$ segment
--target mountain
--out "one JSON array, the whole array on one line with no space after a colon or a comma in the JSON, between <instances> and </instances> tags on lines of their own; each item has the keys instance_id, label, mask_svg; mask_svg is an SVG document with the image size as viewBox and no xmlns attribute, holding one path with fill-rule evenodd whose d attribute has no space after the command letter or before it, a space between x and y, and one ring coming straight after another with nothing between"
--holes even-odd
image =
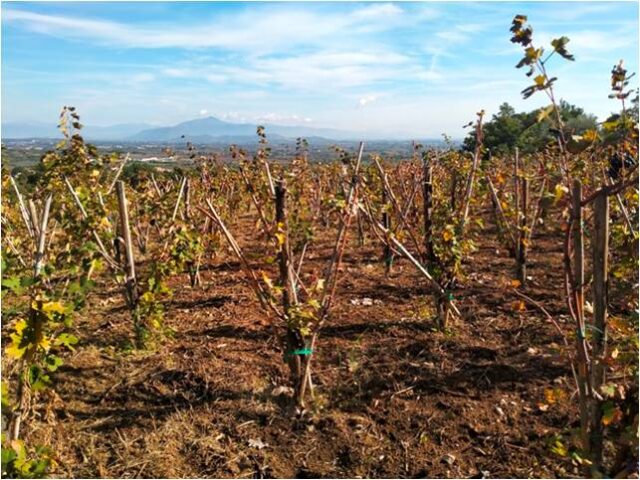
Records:
<instances>
[{"instance_id":1,"label":"mountain","mask_svg":"<svg viewBox=\"0 0 640 480\"><path fill-rule=\"evenodd\" d=\"M121 124L109 126L99 126L85 125L82 130L83 137L89 141L136 142L155 143L182 143L189 141L200 144L239 143L253 143L257 140L256 133L257 123L230 123L211 116L183 122L173 126L157 127L142 123ZM300 136L317 143L339 141L368 141L401 140L401 136L391 134L386 136L327 128L317 128L306 125L290 126L264 123L267 138L271 141L289 143ZM61 139L62 135L55 125L37 122L27 123L2 123L1 140L40 139Z\"/></svg>"},{"instance_id":2,"label":"mountain","mask_svg":"<svg viewBox=\"0 0 640 480\"><path fill-rule=\"evenodd\" d=\"M128 138L128 140L139 141L167 142L180 140L184 135L184 140L199 141L199 142L238 138L251 137L255 139L257 124L237 123L226 122L211 116L204 118L188 121L169 127L156 128L144 130ZM281 138L286 139L294 139L298 137L308 137L315 136L338 140L359 138L361 134L333 129L319 128L304 126L286 126L274 124L263 124L268 138L273 139Z\"/></svg>"},{"instance_id":3,"label":"mountain","mask_svg":"<svg viewBox=\"0 0 640 480\"><path fill-rule=\"evenodd\" d=\"M62 134L55 124L39 122L17 122L13 123L2 123L2 139L48 138L62 138ZM151 125L143 123L132 123L130 124L120 124L109 126L95 126L87 125L82 128L82 135L88 140L122 140L144 129L149 129Z\"/></svg>"}]
</instances>

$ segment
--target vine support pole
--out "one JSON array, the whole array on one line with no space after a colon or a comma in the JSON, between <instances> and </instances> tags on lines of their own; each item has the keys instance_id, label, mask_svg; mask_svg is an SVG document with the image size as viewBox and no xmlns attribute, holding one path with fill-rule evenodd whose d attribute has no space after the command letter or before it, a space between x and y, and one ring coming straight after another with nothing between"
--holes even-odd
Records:
<instances>
[{"instance_id":1,"label":"vine support pole","mask_svg":"<svg viewBox=\"0 0 640 480\"><path fill-rule=\"evenodd\" d=\"M382 223L387 230L391 230L391 220L387 206L388 201L387 196L386 190L383 180L382 193L382 202L383 206ZM388 243L385 243L383 247L383 259L385 266L385 275L387 278L390 274L393 261L393 253Z\"/></svg>"},{"instance_id":2,"label":"vine support pole","mask_svg":"<svg viewBox=\"0 0 640 480\"><path fill-rule=\"evenodd\" d=\"M13 422L9 430L10 434L10 439L15 440L19 439L22 421L28 409L30 399L25 387L28 366L35 352L35 348L29 348L21 361L20 374L16 391L17 405L18 405L13 417ZM35 230L38 232L38 236L36 250L34 257L34 267L33 276L34 280L39 279L42 269L46 244L45 240L50 209L52 201L52 196L50 193L46 198L42 214L41 222ZM37 312L30 308L30 321L34 327L37 345L41 339L42 335L42 323L38 318Z\"/></svg>"},{"instance_id":3,"label":"vine support pole","mask_svg":"<svg viewBox=\"0 0 640 480\"><path fill-rule=\"evenodd\" d=\"M120 232L122 236L124 246L126 263L125 270L125 296L134 320L134 325L136 336L136 342L138 347L143 347L145 334L143 326L139 317L138 306L138 289L135 268L135 264L132 241L130 231L127 199L126 199L124 182L119 180L116 185L120 218Z\"/></svg>"},{"instance_id":4,"label":"vine support pole","mask_svg":"<svg viewBox=\"0 0 640 480\"><path fill-rule=\"evenodd\" d=\"M35 239L34 229L25 206L23 198L14 179L11 174L9 177L17 197L21 214L29 235L33 239Z\"/></svg>"},{"instance_id":5,"label":"vine support pole","mask_svg":"<svg viewBox=\"0 0 640 480\"><path fill-rule=\"evenodd\" d=\"M423 158L423 210L424 232L425 258L427 265L432 266L435 261L435 255L432 235L433 225L433 220L432 216L433 212L433 168L430 160L426 154Z\"/></svg>"},{"instance_id":6,"label":"vine support pole","mask_svg":"<svg viewBox=\"0 0 640 480\"><path fill-rule=\"evenodd\" d=\"M603 193L596 197L594 204L594 230L592 246L593 260L593 286L594 316L592 346L592 352L591 385L594 392L600 393L600 387L605 383L606 369L605 359L607 352L607 316L608 282L609 225L609 200L607 195ZM591 416L590 442L591 446L592 474L595 478L602 476L600 469L603 457L603 451L604 427L602 423L603 411L603 403L599 396L594 395Z\"/></svg>"},{"instance_id":7,"label":"vine support pole","mask_svg":"<svg viewBox=\"0 0 640 480\"><path fill-rule=\"evenodd\" d=\"M499 229L502 224L502 230L508 233L510 242L509 249L511 253L514 257L517 250L517 242L504 212L503 208L491 179L487 174L485 178L487 182L496 214L498 227Z\"/></svg>"},{"instance_id":8,"label":"vine support pole","mask_svg":"<svg viewBox=\"0 0 640 480\"><path fill-rule=\"evenodd\" d=\"M528 220L527 216L528 210L528 204L529 188L528 179L523 177L521 180L521 207L522 211L519 220L519 236L517 253L517 278L523 286L526 282L527 247L527 226Z\"/></svg>"},{"instance_id":9,"label":"vine support pole","mask_svg":"<svg viewBox=\"0 0 640 480\"><path fill-rule=\"evenodd\" d=\"M573 277L572 292L574 313L577 321L576 338L578 357L578 366L577 371L579 394L579 402L581 425L581 436L583 444L583 451L590 452L589 431L589 396L590 392L588 375L589 369L585 334L584 309L584 285L585 281L584 266L584 241L582 199L582 182L576 179L573 184L572 196L573 254Z\"/></svg>"},{"instance_id":10,"label":"vine support pole","mask_svg":"<svg viewBox=\"0 0 640 480\"><path fill-rule=\"evenodd\" d=\"M286 207L286 187L283 179L277 179L274 184L275 218L276 224L275 228L278 245L279 284L282 289L282 307L287 325L286 335L284 343L285 349L284 358L290 369L291 379L294 388L296 403L299 407L304 407L304 394L306 385L310 376L305 367L307 356L300 353L306 348L305 340L299 329L290 323L292 310L292 305L297 305L297 298L291 257Z\"/></svg>"},{"instance_id":11,"label":"vine support pole","mask_svg":"<svg viewBox=\"0 0 640 480\"><path fill-rule=\"evenodd\" d=\"M191 218L191 182L188 177L186 178L184 195L185 199L184 204L184 216L186 221L189 221Z\"/></svg>"}]
</instances>

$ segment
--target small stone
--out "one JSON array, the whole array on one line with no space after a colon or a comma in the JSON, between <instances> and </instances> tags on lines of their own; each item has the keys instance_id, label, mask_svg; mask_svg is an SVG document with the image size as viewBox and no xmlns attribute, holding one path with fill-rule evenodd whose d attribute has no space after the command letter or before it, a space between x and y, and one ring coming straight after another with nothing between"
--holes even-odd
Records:
<instances>
[{"instance_id":1,"label":"small stone","mask_svg":"<svg viewBox=\"0 0 640 480\"><path fill-rule=\"evenodd\" d=\"M273 397L274 396L279 396L283 395L292 396L294 392L293 388L286 386L279 386L275 388L274 388L272 392Z\"/></svg>"},{"instance_id":2,"label":"small stone","mask_svg":"<svg viewBox=\"0 0 640 480\"><path fill-rule=\"evenodd\" d=\"M454 456L450 454L446 454L442 457L441 461L451 466L456 460L455 456Z\"/></svg>"},{"instance_id":3,"label":"small stone","mask_svg":"<svg viewBox=\"0 0 640 480\"><path fill-rule=\"evenodd\" d=\"M501 407L497 406L495 408L496 413L500 416L504 416L505 414Z\"/></svg>"},{"instance_id":4,"label":"small stone","mask_svg":"<svg viewBox=\"0 0 640 480\"><path fill-rule=\"evenodd\" d=\"M249 447L256 448L260 450L267 447L268 445L269 444L263 442L261 439L249 439L248 443Z\"/></svg>"}]
</instances>

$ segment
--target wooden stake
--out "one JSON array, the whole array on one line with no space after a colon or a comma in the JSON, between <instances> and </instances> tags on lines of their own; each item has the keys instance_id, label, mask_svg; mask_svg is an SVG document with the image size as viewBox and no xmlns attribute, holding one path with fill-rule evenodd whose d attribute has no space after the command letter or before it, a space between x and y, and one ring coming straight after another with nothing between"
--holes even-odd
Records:
<instances>
[{"instance_id":1,"label":"wooden stake","mask_svg":"<svg viewBox=\"0 0 640 480\"><path fill-rule=\"evenodd\" d=\"M594 229L592 246L593 254L593 297L594 317L592 343L592 351L591 386L593 391L600 393L600 389L606 379L607 329L608 272L609 232L609 200L607 195L603 193L596 198L594 204ZM604 427L602 423L603 411L603 401L598 397L594 395L592 407L590 441L591 446L592 474L596 479L603 475L600 469L603 458Z\"/></svg>"},{"instance_id":2,"label":"wooden stake","mask_svg":"<svg viewBox=\"0 0 640 480\"><path fill-rule=\"evenodd\" d=\"M522 215L520 216L519 227L519 244L517 260L517 278L523 286L526 282L527 243L527 223L528 195L529 191L528 184L528 179L523 177L521 180L522 204Z\"/></svg>"},{"instance_id":3,"label":"wooden stake","mask_svg":"<svg viewBox=\"0 0 640 480\"><path fill-rule=\"evenodd\" d=\"M51 194L46 197L41 223L38 232L39 236L37 249L35 257L34 272L34 277L37 278L40 274L42 268L44 256L46 231L52 199L52 195Z\"/></svg>"},{"instance_id":4,"label":"wooden stake","mask_svg":"<svg viewBox=\"0 0 640 480\"><path fill-rule=\"evenodd\" d=\"M33 238L35 237L34 229L28 215L24 202L23 198L14 179L12 175L10 175L10 181L13 187L15 192L18 199L20 211L24 222L30 237Z\"/></svg>"},{"instance_id":5,"label":"wooden stake","mask_svg":"<svg viewBox=\"0 0 640 480\"><path fill-rule=\"evenodd\" d=\"M493 184L490 177L488 175L485 177L489 188L493 203L496 207L498 213L504 230L508 233L511 243L510 247L513 251L514 255L517 250L517 242L507 220L501 203L497 195L497 193Z\"/></svg>"},{"instance_id":6,"label":"wooden stake","mask_svg":"<svg viewBox=\"0 0 640 480\"><path fill-rule=\"evenodd\" d=\"M14 440L19 439L22 420L28 408L29 399L25 387L25 377L27 373L23 368L29 365L31 358L36 350L30 347L25 354L21 364L23 371L19 377L18 384L16 391L17 403L17 407L14 413L12 424L9 431L11 432L10 438ZM43 264L48 219L53 196L50 193L46 198L43 210L42 221L38 229L39 234L37 242L37 246L34 263L34 280L40 276ZM42 334L41 332L42 326L38 324L37 315L34 319L34 310L30 309L31 322L34 322L36 341L41 340Z\"/></svg>"},{"instance_id":7,"label":"wooden stake","mask_svg":"<svg viewBox=\"0 0 640 480\"><path fill-rule=\"evenodd\" d=\"M387 204L387 198L386 189L383 182L382 191L382 202L383 206L382 223L387 230L391 230L391 219L388 211ZM393 259L393 254L391 249L388 243L385 243L383 247L383 259L385 266L385 276L389 277L391 270Z\"/></svg>"},{"instance_id":8,"label":"wooden stake","mask_svg":"<svg viewBox=\"0 0 640 480\"><path fill-rule=\"evenodd\" d=\"M120 219L120 231L124 242L126 262L126 269L125 286L129 307L132 311L137 308L138 298L136 279L135 264L132 241L130 231L128 211L128 207L125 192L125 184L121 181L117 181L116 186L119 207Z\"/></svg>"},{"instance_id":9,"label":"wooden stake","mask_svg":"<svg viewBox=\"0 0 640 480\"><path fill-rule=\"evenodd\" d=\"M590 452L589 429L589 398L590 391L589 387L587 350L585 334L584 309L584 249L582 201L582 183L576 179L573 184L572 195L573 250L573 276L572 295L574 311L577 321L576 344L578 355L577 359L578 365L577 372L581 428L581 437L583 444L583 451Z\"/></svg>"},{"instance_id":10,"label":"wooden stake","mask_svg":"<svg viewBox=\"0 0 640 480\"><path fill-rule=\"evenodd\" d=\"M433 243L432 232L433 221L432 217L433 211L433 187L432 183L433 175L433 168L427 154L423 158L423 210L424 232L425 258L426 265L433 265L436 260Z\"/></svg>"},{"instance_id":11,"label":"wooden stake","mask_svg":"<svg viewBox=\"0 0 640 480\"><path fill-rule=\"evenodd\" d=\"M191 216L190 214L191 212L191 183L189 178L186 179L186 180L184 196L185 196L185 205L184 212L185 220L189 221Z\"/></svg>"}]
</instances>

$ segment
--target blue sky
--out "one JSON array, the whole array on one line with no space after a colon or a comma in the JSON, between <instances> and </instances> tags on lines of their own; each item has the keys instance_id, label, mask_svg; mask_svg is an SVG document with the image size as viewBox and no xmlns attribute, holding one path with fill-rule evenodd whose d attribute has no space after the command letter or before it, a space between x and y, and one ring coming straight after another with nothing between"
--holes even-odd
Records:
<instances>
[{"instance_id":1,"label":"blue sky","mask_svg":"<svg viewBox=\"0 0 640 480\"><path fill-rule=\"evenodd\" d=\"M638 2L593 2L271 3L76 3L2 2L2 122L33 121L56 122L61 105L76 105L85 124L100 125L139 122L168 125L210 114L230 121L302 124L400 136L433 137L445 133L457 138L463 135L462 125L473 119L475 112L483 108L491 115L504 100L523 111L546 105L543 93L522 101L519 92L531 82L514 66L521 57L520 47L509 42L509 25L515 13L529 15L536 45L549 45L550 39L564 35L571 38L568 48L577 61L552 60L548 70L557 77L556 95L603 117L619 106L608 98L611 67L623 57L629 71L638 71Z\"/></svg>"}]
</instances>

